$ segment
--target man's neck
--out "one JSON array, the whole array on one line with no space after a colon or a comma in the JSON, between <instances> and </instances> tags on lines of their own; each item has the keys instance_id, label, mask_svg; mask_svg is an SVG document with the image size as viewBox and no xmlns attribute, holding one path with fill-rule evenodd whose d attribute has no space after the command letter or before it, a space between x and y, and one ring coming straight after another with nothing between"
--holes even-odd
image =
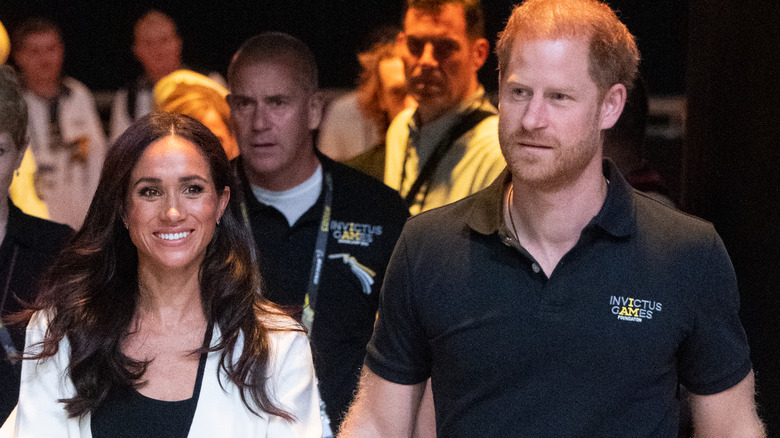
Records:
<instances>
[{"instance_id":1,"label":"man's neck","mask_svg":"<svg viewBox=\"0 0 780 438\"><path fill-rule=\"evenodd\" d=\"M416 111L418 125L422 126L430 123L438 119L456 107L442 108L435 108L428 105L418 104Z\"/></svg>"},{"instance_id":2,"label":"man's neck","mask_svg":"<svg viewBox=\"0 0 780 438\"><path fill-rule=\"evenodd\" d=\"M581 177L567 185L550 190L545 190L527 186L520 182L514 181L508 190L508 204L511 211L507 209L505 215L505 221L520 243L536 260L547 275L551 274L563 256L574 247L585 227L600 210L606 198L608 181L604 177L599 166L598 173L589 168Z\"/></svg>"},{"instance_id":3,"label":"man's neck","mask_svg":"<svg viewBox=\"0 0 780 438\"><path fill-rule=\"evenodd\" d=\"M459 108L471 100L480 88L480 84L476 80L469 86L468 91L459 101L452 103L448 105L437 101L433 98L429 103L424 100L418 101L416 112L417 120L420 126L433 122Z\"/></svg>"},{"instance_id":4,"label":"man's neck","mask_svg":"<svg viewBox=\"0 0 780 438\"><path fill-rule=\"evenodd\" d=\"M249 168L249 163L243 161L244 172L250 184L267 190L279 192L288 190L298 186L303 183L311 177L317 169L320 164L319 158L313 151L309 154L302 154L297 158L293 168L284 168L274 172L255 172Z\"/></svg>"},{"instance_id":5,"label":"man's neck","mask_svg":"<svg viewBox=\"0 0 780 438\"><path fill-rule=\"evenodd\" d=\"M55 97L59 92L61 83L59 79L54 81L38 82L29 82L25 84L28 90L37 96L44 99L50 99Z\"/></svg>"}]
</instances>

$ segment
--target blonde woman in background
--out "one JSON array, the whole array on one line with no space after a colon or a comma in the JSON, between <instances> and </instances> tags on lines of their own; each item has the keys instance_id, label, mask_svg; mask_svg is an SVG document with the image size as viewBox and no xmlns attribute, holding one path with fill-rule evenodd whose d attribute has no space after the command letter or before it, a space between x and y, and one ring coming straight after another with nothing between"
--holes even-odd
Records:
<instances>
[{"instance_id":1,"label":"blonde woman in background","mask_svg":"<svg viewBox=\"0 0 780 438\"><path fill-rule=\"evenodd\" d=\"M235 158L239 153L236 141L230 129L229 119L230 111L225 98L229 91L210 78L190 70L178 70L159 80L154 87L155 106L160 111L183 114L194 118L202 123L212 131L220 141L229 159Z\"/></svg>"}]
</instances>

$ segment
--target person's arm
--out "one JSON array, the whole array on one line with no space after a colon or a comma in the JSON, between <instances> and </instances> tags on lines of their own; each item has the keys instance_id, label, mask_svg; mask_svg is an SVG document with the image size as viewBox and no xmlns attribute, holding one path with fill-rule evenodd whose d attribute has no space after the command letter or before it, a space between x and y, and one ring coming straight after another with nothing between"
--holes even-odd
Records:
<instances>
[{"instance_id":1,"label":"person's arm","mask_svg":"<svg viewBox=\"0 0 780 438\"><path fill-rule=\"evenodd\" d=\"M437 434L436 430L435 413L435 409L432 391L431 380L428 378L426 385L421 401L417 415L415 429L413 434L413 438L436 438Z\"/></svg>"},{"instance_id":2,"label":"person's arm","mask_svg":"<svg viewBox=\"0 0 780 438\"><path fill-rule=\"evenodd\" d=\"M340 438L404 437L411 437L415 426L415 420L425 386L425 382L412 385L397 384L386 380L373 373L368 367L364 366L361 377L358 392L341 428Z\"/></svg>"},{"instance_id":3,"label":"person's arm","mask_svg":"<svg viewBox=\"0 0 780 438\"><path fill-rule=\"evenodd\" d=\"M700 248L698 257L694 252L687 254L687 260L695 260L688 270L696 273L695 283L690 286L698 289L695 299L690 302L689 312L693 317L690 331L678 351L678 369L680 381L690 392L689 398L695 437L764 437L763 426L757 414L755 403L754 378L747 339L739 317L739 296L736 276L724 244L711 225L707 224L709 236L708 247Z\"/></svg>"},{"instance_id":4,"label":"person's arm","mask_svg":"<svg viewBox=\"0 0 780 438\"><path fill-rule=\"evenodd\" d=\"M742 438L757 437L766 437L764 428L756 410L754 392L754 378L752 370L744 379L732 387L716 394L704 395L690 394L690 402L693 422L696 437L738 437Z\"/></svg>"}]
</instances>

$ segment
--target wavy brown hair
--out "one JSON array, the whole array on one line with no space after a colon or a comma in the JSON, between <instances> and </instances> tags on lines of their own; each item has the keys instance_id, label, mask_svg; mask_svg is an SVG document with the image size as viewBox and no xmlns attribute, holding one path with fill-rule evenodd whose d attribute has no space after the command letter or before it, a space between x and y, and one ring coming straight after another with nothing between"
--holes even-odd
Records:
<instances>
[{"instance_id":1,"label":"wavy brown hair","mask_svg":"<svg viewBox=\"0 0 780 438\"><path fill-rule=\"evenodd\" d=\"M380 137L384 136L391 122L388 112L382 105L383 92L381 79L379 75L379 64L386 59L391 59L399 56L395 41L377 43L369 50L358 54L358 59L361 66L361 71L358 88L358 105L364 116L373 122Z\"/></svg>"},{"instance_id":2,"label":"wavy brown hair","mask_svg":"<svg viewBox=\"0 0 780 438\"><path fill-rule=\"evenodd\" d=\"M156 140L172 135L188 140L198 147L209 165L215 187L220 194L229 186L231 194L238 194L227 157L218 139L203 125L188 116L166 113L154 113L135 122L109 150L99 184L82 228L57 258L44 278L40 294L30 311L48 311L49 322L40 353L27 359L44 359L57 354L62 339L67 338L71 348L67 370L77 392L73 398L62 400L70 417L81 416L96 409L113 386L138 386L149 362L133 360L121 351L122 340L128 334L139 297L137 251L122 221L131 172L147 147ZM290 414L277 407L265 389L270 351L269 332L284 328L264 326L262 315L279 312L261 296L261 282L253 251L251 235L241 219L241 208L237 200L230 201L209 244L200 269L200 286L203 309L207 321L219 327L222 335L214 347L201 349L194 352L220 351L219 373L225 372L228 380L239 388L244 403L250 411L259 416L265 413L293 420ZM237 361L232 360L235 349L242 351ZM238 341L240 332L245 338L242 346Z\"/></svg>"}]
</instances>

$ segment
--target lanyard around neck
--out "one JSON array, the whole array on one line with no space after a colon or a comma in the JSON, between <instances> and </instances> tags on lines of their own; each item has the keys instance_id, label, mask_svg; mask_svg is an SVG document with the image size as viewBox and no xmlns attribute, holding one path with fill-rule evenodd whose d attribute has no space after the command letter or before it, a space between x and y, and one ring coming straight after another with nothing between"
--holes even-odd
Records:
<instances>
[{"instance_id":1,"label":"lanyard around neck","mask_svg":"<svg viewBox=\"0 0 780 438\"><path fill-rule=\"evenodd\" d=\"M331 212L333 197L333 182L331 173L326 170L323 174L323 179L324 201L320 224L317 235L306 295L305 297L302 321L305 327L311 332L314 316L314 311L316 307L316 302L322 270L322 265L326 252L331 216Z\"/></svg>"},{"instance_id":2,"label":"lanyard around neck","mask_svg":"<svg viewBox=\"0 0 780 438\"><path fill-rule=\"evenodd\" d=\"M474 128L483 120L495 114L494 110L482 109L482 103L475 108L462 115L454 125L450 127L434 148L431 154L421 167L418 163L419 172L408 192L404 196L407 205L411 210L413 206L418 205L421 211L423 207L435 174L441 161L459 138ZM406 166L412 148L414 148L412 136L410 131L403 159L400 187L402 192L406 176Z\"/></svg>"},{"instance_id":3,"label":"lanyard around neck","mask_svg":"<svg viewBox=\"0 0 780 438\"><path fill-rule=\"evenodd\" d=\"M19 358L18 353L9 332L3 323L1 315L7 298L9 293L10 285L11 280L16 263L18 252L18 246L14 245L13 251L9 265L7 276L3 291L2 298L0 301L0 345L5 351L7 359L9 359L12 365L16 366Z\"/></svg>"},{"instance_id":4,"label":"lanyard around neck","mask_svg":"<svg viewBox=\"0 0 780 438\"><path fill-rule=\"evenodd\" d=\"M304 301L304 305L302 319L302 324L307 328L307 336L311 338L315 307L321 274L323 261L326 253L327 243L331 218L331 210L333 198L333 182L331 173L327 171L323 171L323 179L324 201L320 224L318 231L307 290ZM319 405L323 431L323 437L331 438L333 435L330 428L330 421L326 411L326 406L320 394L320 401Z\"/></svg>"}]
</instances>

